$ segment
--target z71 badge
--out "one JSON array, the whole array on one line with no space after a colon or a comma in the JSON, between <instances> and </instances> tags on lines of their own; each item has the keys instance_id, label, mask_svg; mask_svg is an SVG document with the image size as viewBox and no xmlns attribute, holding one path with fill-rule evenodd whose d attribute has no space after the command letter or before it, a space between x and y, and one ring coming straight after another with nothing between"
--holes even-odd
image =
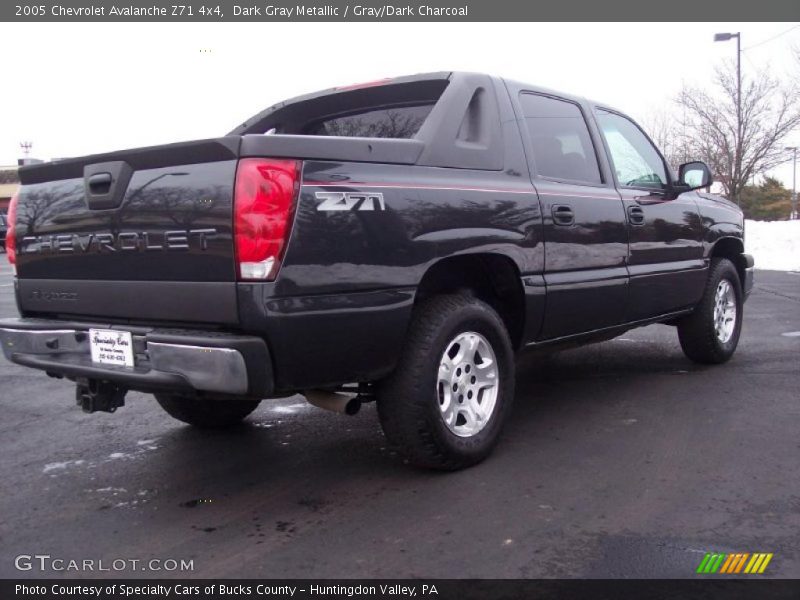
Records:
<instances>
[{"instance_id":1,"label":"z71 badge","mask_svg":"<svg viewBox=\"0 0 800 600\"><path fill-rule=\"evenodd\" d=\"M317 207L317 211L385 211L385 206L384 198L382 193L344 192L316 192L316 198L323 201Z\"/></svg>"}]
</instances>

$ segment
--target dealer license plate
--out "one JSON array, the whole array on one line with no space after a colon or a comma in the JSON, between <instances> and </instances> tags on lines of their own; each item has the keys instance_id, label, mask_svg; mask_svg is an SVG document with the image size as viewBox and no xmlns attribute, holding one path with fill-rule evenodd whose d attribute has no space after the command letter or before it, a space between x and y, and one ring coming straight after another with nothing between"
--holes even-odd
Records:
<instances>
[{"instance_id":1,"label":"dealer license plate","mask_svg":"<svg viewBox=\"0 0 800 600\"><path fill-rule=\"evenodd\" d=\"M89 329L90 340L91 358L92 362L102 364L132 367L134 366L134 357L132 339L132 334L129 332L110 330L94 329Z\"/></svg>"}]
</instances>

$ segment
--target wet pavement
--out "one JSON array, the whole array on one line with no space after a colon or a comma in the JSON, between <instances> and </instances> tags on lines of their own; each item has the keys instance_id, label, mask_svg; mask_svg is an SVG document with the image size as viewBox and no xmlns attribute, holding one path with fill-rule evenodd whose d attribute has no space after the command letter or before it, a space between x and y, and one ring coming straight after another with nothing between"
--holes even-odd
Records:
<instances>
[{"instance_id":1,"label":"wet pavement","mask_svg":"<svg viewBox=\"0 0 800 600\"><path fill-rule=\"evenodd\" d=\"M323 577L691 577L706 551L775 553L766 575L800 578L800 273L757 272L757 285L748 303L740 348L731 363L714 367L698 367L683 357L674 328L659 325L632 331L612 341L550 356L526 356L519 360L516 405L502 441L493 456L478 467L449 475L410 468L383 438L372 404L352 418L308 406L300 396L264 402L242 427L223 433L197 432L165 415L150 396L132 393L117 414L83 414L75 405L72 385L0 360L0 577L104 576ZM15 556L47 553L54 559L94 560L93 571L16 570ZM0 265L0 316L16 316L9 267ZM193 561L191 572L147 570L152 560ZM121 571L97 572L119 559L127 561Z\"/></svg>"}]
</instances>

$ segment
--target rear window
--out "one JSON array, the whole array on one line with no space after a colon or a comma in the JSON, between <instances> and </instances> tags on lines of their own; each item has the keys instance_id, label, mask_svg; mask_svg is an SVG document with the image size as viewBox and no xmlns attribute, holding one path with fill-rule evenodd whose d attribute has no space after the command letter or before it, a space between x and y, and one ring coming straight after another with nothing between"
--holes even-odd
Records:
<instances>
[{"instance_id":1,"label":"rear window","mask_svg":"<svg viewBox=\"0 0 800 600\"><path fill-rule=\"evenodd\" d=\"M404 80L400 78L381 85L340 89L296 98L267 109L256 115L230 133L234 135L259 134L274 134L406 139L416 137L449 83L447 78L417 79Z\"/></svg>"},{"instance_id":2,"label":"rear window","mask_svg":"<svg viewBox=\"0 0 800 600\"><path fill-rule=\"evenodd\" d=\"M337 116L319 121L308 127L304 133L308 135L383 138L411 138L417 133L433 108L434 103L414 106L403 106L384 108L376 108L343 116Z\"/></svg>"}]
</instances>

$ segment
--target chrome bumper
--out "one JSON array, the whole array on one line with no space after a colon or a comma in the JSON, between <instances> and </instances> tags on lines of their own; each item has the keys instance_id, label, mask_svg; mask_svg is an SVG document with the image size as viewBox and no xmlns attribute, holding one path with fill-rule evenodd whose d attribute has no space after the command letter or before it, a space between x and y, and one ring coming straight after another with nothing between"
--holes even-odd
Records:
<instances>
[{"instance_id":1,"label":"chrome bumper","mask_svg":"<svg viewBox=\"0 0 800 600\"><path fill-rule=\"evenodd\" d=\"M0 344L7 359L21 365L40 369L56 375L114 381L133 389L184 388L235 395L257 394L264 393L264 389L252 390L246 354L254 370L261 359L268 358L265 342L258 338L192 331L163 330L132 328L121 326L97 325L98 328L113 328L132 332L135 358L135 367L126 367L92 363L88 330L90 326L48 328L58 322L47 322L31 319L0 320Z\"/></svg>"},{"instance_id":2,"label":"chrome bumper","mask_svg":"<svg viewBox=\"0 0 800 600\"><path fill-rule=\"evenodd\" d=\"M248 386L247 368L242 354L236 350L227 348L215 348L154 342L149 342L147 348L152 368L156 371L181 374L197 390L226 392L234 394L246 394Z\"/></svg>"}]
</instances>

